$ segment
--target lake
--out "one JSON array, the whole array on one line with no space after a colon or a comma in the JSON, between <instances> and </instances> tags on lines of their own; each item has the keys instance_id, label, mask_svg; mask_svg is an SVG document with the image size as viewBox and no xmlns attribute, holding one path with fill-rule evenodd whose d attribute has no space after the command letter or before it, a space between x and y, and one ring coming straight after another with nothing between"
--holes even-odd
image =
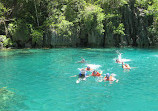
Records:
<instances>
[{"instance_id":1,"label":"lake","mask_svg":"<svg viewBox=\"0 0 158 111\"><path fill-rule=\"evenodd\" d=\"M2 111L158 111L158 87L157 83L158 79L158 49L150 49L128 48L56 48L54 49L27 49L5 50L0 50L0 85L1 89L0 104L1 104L0 109ZM82 81L78 84L76 84L77 77L70 77L79 74L81 68L86 68L87 64L98 71L103 71L103 76L107 73L113 73L117 75L114 77L120 81L117 84L115 81L111 83L103 81L98 83L98 77L88 77L86 81ZM122 58L133 68L130 70L123 70L121 64L115 63L115 60L118 56L118 52L122 53ZM80 61L82 56L88 63L77 63L77 61ZM90 74L92 72L87 72Z\"/></svg>"}]
</instances>

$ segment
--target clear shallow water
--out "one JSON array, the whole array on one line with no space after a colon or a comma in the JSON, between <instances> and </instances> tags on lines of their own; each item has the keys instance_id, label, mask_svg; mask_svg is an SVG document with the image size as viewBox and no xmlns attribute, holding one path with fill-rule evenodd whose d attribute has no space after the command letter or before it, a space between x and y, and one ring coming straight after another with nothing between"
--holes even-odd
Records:
<instances>
[{"instance_id":1,"label":"clear shallow water","mask_svg":"<svg viewBox=\"0 0 158 111\"><path fill-rule=\"evenodd\" d=\"M0 51L0 87L7 87L6 90L13 92L12 96L6 95L8 97L7 102L3 100L5 98L0 98L0 104L4 104L0 108L0 110L19 111L157 111L158 107L158 87L157 83L158 77L158 50L154 49L136 49L132 48L118 49L113 48L105 49L79 49L65 48L63 49L28 49L22 50ZM81 81L78 85L76 82L77 78L69 77L79 73L79 68L85 67L87 64L75 63L81 60L81 57L83 57L89 62L87 63L99 66L98 70L102 70L104 74L108 72L117 74L116 78L120 80L118 83L109 84L109 82L97 82L96 78L90 77L85 81ZM122 53L122 59L131 59L127 63L132 67L138 67L132 69L129 71L125 71L122 69L120 64L116 64L114 60L119 55L115 52L118 50Z\"/></svg>"}]
</instances>

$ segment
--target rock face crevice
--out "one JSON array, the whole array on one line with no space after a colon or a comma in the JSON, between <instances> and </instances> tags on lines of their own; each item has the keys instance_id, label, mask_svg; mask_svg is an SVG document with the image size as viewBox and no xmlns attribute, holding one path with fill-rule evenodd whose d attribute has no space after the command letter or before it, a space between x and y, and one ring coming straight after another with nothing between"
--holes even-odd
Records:
<instances>
[{"instance_id":1,"label":"rock face crevice","mask_svg":"<svg viewBox=\"0 0 158 111\"><path fill-rule=\"evenodd\" d=\"M45 44L49 45L49 44L53 47L71 46L76 47L76 46L91 47L118 47L125 46L144 47L149 47L153 41L151 36L148 33L148 32L147 28L151 26L153 22L153 17L151 14L150 16L145 14L144 11L144 9L137 7L135 7L135 0L131 0L129 3L120 7L119 12L121 16L121 20L117 20L117 18L111 18L112 23L116 24L123 23L124 27L124 35L114 34L114 31L111 27L107 25L109 21L103 21L105 33L104 31L102 35L97 34L97 32L93 31L85 33L86 32L81 32L78 34L73 34L73 36L69 37L66 38L61 36L57 36L55 33L50 31L51 34L47 34L45 42Z\"/></svg>"}]
</instances>

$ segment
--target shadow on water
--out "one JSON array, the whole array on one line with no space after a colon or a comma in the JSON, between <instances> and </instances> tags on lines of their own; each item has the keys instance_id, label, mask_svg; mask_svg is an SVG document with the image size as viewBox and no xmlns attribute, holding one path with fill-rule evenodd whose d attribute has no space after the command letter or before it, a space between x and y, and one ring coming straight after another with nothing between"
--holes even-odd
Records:
<instances>
[{"instance_id":1,"label":"shadow on water","mask_svg":"<svg viewBox=\"0 0 158 111\"><path fill-rule=\"evenodd\" d=\"M34 53L28 50L6 50L4 51L0 51L0 58L12 57L18 55L27 55L34 54Z\"/></svg>"},{"instance_id":2,"label":"shadow on water","mask_svg":"<svg viewBox=\"0 0 158 111\"><path fill-rule=\"evenodd\" d=\"M0 51L0 59L3 58L10 58L21 55L24 56L22 55L26 56L25 55L27 56L32 55L36 53L40 53L40 51L36 51L28 49L16 49L12 50L4 50Z\"/></svg>"},{"instance_id":3,"label":"shadow on water","mask_svg":"<svg viewBox=\"0 0 158 111\"><path fill-rule=\"evenodd\" d=\"M50 49L13 49L9 50L0 50L0 59L3 58L9 58L17 56L21 56L19 55L24 56L30 56L35 54L39 54L42 53L40 54L45 53L54 53L58 51L61 51L63 49L52 49L54 50Z\"/></svg>"}]
</instances>

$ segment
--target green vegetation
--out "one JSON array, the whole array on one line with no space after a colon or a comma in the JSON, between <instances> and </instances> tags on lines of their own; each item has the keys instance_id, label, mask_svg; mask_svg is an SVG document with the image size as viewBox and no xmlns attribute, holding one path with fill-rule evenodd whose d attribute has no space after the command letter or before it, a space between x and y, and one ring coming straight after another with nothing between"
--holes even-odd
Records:
<instances>
[{"instance_id":1,"label":"green vegetation","mask_svg":"<svg viewBox=\"0 0 158 111\"><path fill-rule=\"evenodd\" d=\"M3 46L8 47L15 47L19 48L32 47L43 47L70 46L103 47L115 46L119 47L124 46L149 47L158 45L158 0L0 0L0 35L6 35L6 41L0 41Z\"/></svg>"}]
</instances>

